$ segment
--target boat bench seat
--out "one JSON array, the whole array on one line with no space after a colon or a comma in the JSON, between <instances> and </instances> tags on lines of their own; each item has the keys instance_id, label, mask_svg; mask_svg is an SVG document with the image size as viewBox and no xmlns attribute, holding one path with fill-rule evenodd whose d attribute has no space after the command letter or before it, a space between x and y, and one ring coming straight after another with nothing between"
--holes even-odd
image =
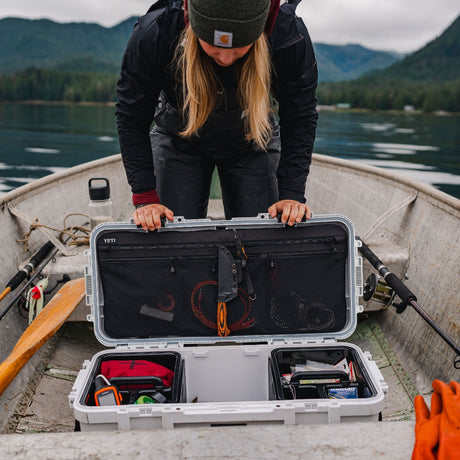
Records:
<instances>
[{"instance_id":1,"label":"boat bench seat","mask_svg":"<svg viewBox=\"0 0 460 460\"><path fill-rule=\"evenodd\" d=\"M64 256L59 253L43 270L43 275L49 278L50 282L49 286L52 286L66 274L72 279L80 278L84 277L84 268L88 263L88 258L83 254L84 250L89 249L89 246L83 246L81 251L77 254L72 256ZM86 305L85 299L83 299L68 319L68 321L87 321L87 317L90 313L90 307Z\"/></svg>"}]
</instances>

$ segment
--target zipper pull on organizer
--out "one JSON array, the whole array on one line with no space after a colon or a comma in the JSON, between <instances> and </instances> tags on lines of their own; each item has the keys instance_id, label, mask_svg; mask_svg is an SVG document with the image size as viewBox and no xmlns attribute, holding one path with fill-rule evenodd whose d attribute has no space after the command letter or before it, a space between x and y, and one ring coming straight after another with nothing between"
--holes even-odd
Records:
<instances>
[{"instance_id":1,"label":"zipper pull on organizer","mask_svg":"<svg viewBox=\"0 0 460 460\"><path fill-rule=\"evenodd\" d=\"M248 267L247 263L248 257L246 253L245 248L238 233L234 228L234 237L236 244L237 249L237 253L241 260L241 263L244 279L250 300L255 300L257 296L256 295L254 287L250 276Z\"/></svg>"}]
</instances>

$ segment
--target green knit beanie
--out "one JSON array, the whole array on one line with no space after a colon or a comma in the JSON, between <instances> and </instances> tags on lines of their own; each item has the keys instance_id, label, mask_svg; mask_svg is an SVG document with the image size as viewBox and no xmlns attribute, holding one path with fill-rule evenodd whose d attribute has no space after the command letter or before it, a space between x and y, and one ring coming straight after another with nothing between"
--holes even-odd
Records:
<instances>
[{"instance_id":1,"label":"green knit beanie","mask_svg":"<svg viewBox=\"0 0 460 460\"><path fill-rule=\"evenodd\" d=\"M216 46L227 48L237 48L246 46L255 42L263 32L270 8L271 0L188 0L188 16L192 30L201 39L207 43Z\"/></svg>"}]
</instances>

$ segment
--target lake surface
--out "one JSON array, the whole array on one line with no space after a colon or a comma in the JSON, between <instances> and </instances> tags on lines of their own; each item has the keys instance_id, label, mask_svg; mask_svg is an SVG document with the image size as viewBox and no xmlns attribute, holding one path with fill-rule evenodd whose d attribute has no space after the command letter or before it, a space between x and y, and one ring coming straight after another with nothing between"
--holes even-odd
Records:
<instances>
[{"instance_id":1,"label":"lake surface","mask_svg":"<svg viewBox=\"0 0 460 460\"><path fill-rule=\"evenodd\" d=\"M353 160L390 169L398 173L435 187L460 199L460 117L405 113L321 111L314 152ZM42 105L0 104L0 193L5 193L30 181L75 165L118 153L119 149L113 106Z\"/></svg>"}]
</instances>

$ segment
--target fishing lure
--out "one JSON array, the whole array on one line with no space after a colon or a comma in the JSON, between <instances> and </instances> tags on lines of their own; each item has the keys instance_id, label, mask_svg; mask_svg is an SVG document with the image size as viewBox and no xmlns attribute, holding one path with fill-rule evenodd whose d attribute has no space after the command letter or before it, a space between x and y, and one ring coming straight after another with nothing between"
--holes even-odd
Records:
<instances>
[{"instance_id":1,"label":"fishing lure","mask_svg":"<svg viewBox=\"0 0 460 460\"><path fill-rule=\"evenodd\" d=\"M42 311L44 302L44 292L48 286L48 278L44 278L37 283L34 287L29 290L26 296L26 307L29 312L29 325L33 320L37 315Z\"/></svg>"}]
</instances>

